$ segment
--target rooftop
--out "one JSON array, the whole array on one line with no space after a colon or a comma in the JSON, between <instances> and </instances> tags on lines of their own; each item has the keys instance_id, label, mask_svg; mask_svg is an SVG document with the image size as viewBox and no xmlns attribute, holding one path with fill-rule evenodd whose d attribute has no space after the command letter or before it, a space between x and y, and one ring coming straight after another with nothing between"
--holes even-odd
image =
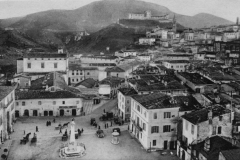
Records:
<instances>
[{"instance_id":1,"label":"rooftop","mask_svg":"<svg viewBox=\"0 0 240 160\"><path fill-rule=\"evenodd\" d=\"M27 54L25 54L24 53L23 58L67 58L67 54L61 54L47 53L31 53Z\"/></svg>"},{"instance_id":2,"label":"rooftop","mask_svg":"<svg viewBox=\"0 0 240 160\"><path fill-rule=\"evenodd\" d=\"M108 72L126 72L124 70L117 66L115 66L111 68L106 68L105 71Z\"/></svg>"},{"instance_id":3,"label":"rooftop","mask_svg":"<svg viewBox=\"0 0 240 160\"><path fill-rule=\"evenodd\" d=\"M207 158L205 159L212 160L219 160L219 155L220 151L223 151L231 149L237 149L237 147L232 145L233 144L223 138L218 136L214 136L210 138L210 149L209 151L205 151L204 149L204 145L205 141L203 141L193 146L194 149L198 151L205 157ZM227 158L226 160L228 160Z\"/></svg>"},{"instance_id":4,"label":"rooftop","mask_svg":"<svg viewBox=\"0 0 240 160\"><path fill-rule=\"evenodd\" d=\"M180 75L189 81L197 85L204 84L212 84L214 83L210 80L204 77L197 73L196 73L180 72L176 73Z\"/></svg>"},{"instance_id":5,"label":"rooftop","mask_svg":"<svg viewBox=\"0 0 240 160\"><path fill-rule=\"evenodd\" d=\"M87 88L92 88L96 85L96 81L92 78L87 78L89 79L86 79L74 85L74 87L83 86Z\"/></svg>"},{"instance_id":6,"label":"rooftop","mask_svg":"<svg viewBox=\"0 0 240 160\"><path fill-rule=\"evenodd\" d=\"M90 58L103 59L118 59L118 57L116 56L112 56L98 55L92 55L90 56L81 56L81 60L83 58Z\"/></svg>"},{"instance_id":7,"label":"rooftop","mask_svg":"<svg viewBox=\"0 0 240 160\"><path fill-rule=\"evenodd\" d=\"M10 93L17 87L13 86L0 86L0 102L2 100Z\"/></svg>"},{"instance_id":8,"label":"rooftop","mask_svg":"<svg viewBox=\"0 0 240 160\"><path fill-rule=\"evenodd\" d=\"M101 81L100 80L100 84L108 84L112 87L113 87L117 86L125 81L125 79L124 78L116 77L108 77L106 78Z\"/></svg>"},{"instance_id":9,"label":"rooftop","mask_svg":"<svg viewBox=\"0 0 240 160\"><path fill-rule=\"evenodd\" d=\"M173 60L169 61L167 61L165 62L172 63L191 63L187 60Z\"/></svg>"},{"instance_id":10,"label":"rooftop","mask_svg":"<svg viewBox=\"0 0 240 160\"><path fill-rule=\"evenodd\" d=\"M121 88L117 90L123 94L124 95L126 96L133 95L139 94L132 88Z\"/></svg>"},{"instance_id":11,"label":"rooftop","mask_svg":"<svg viewBox=\"0 0 240 160\"><path fill-rule=\"evenodd\" d=\"M197 124L208 120L208 114L211 110L212 112L212 118L228 113L232 112L231 111L222 106L218 105L214 105L216 106L205 108L200 110L194 111L190 113L183 115L182 118L183 118L190 122L194 124Z\"/></svg>"},{"instance_id":12,"label":"rooftop","mask_svg":"<svg viewBox=\"0 0 240 160\"><path fill-rule=\"evenodd\" d=\"M67 98L80 98L80 97L68 91L58 91L54 92L46 91L19 91L21 92L16 92L16 100L34 99L50 99Z\"/></svg>"},{"instance_id":13,"label":"rooftop","mask_svg":"<svg viewBox=\"0 0 240 160\"><path fill-rule=\"evenodd\" d=\"M226 159L227 160L239 160L240 154L240 149L230 149L232 150L227 150L221 151L221 152Z\"/></svg>"},{"instance_id":14,"label":"rooftop","mask_svg":"<svg viewBox=\"0 0 240 160\"><path fill-rule=\"evenodd\" d=\"M175 104L172 104L170 101L170 97L166 95L161 93L156 93L158 94L141 95L136 95L132 96L132 98L142 105L144 107L147 109L159 109L168 108L172 108L179 107Z\"/></svg>"},{"instance_id":15,"label":"rooftop","mask_svg":"<svg viewBox=\"0 0 240 160\"><path fill-rule=\"evenodd\" d=\"M69 70L97 70L97 68L95 67L83 67L79 64L69 64Z\"/></svg>"}]
</instances>

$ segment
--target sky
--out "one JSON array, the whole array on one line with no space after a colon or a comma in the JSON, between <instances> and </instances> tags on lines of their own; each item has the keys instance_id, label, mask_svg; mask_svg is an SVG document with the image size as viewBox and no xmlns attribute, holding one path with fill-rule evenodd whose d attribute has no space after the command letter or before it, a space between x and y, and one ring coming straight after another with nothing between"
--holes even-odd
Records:
<instances>
[{"instance_id":1,"label":"sky","mask_svg":"<svg viewBox=\"0 0 240 160\"><path fill-rule=\"evenodd\" d=\"M155 3L164 6L168 8L175 13L192 16L199 13L208 13L236 22L236 17L240 17L240 0L141 0L143 1ZM0 19L23 16L33 13L43 11L54 9L65 9L70 10L75 9L90 3L99 0L0 0Z\"/></svg>"}]
</instances>

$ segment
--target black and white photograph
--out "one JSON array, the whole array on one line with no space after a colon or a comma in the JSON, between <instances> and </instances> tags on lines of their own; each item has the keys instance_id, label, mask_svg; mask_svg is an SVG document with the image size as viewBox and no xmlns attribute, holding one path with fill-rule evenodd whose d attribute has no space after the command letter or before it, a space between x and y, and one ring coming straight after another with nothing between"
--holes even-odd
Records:
<instances>
[{"instance_id":1,"label":"black and white photograph","mask_svg":"<svg viewBox=\"0 0 240 160\"><path fill-rule=\"evenodd\" d=\"M240 160L240 6L240 0L0 0L0 160L137 160Z\"/></svg>"}]
</instances>

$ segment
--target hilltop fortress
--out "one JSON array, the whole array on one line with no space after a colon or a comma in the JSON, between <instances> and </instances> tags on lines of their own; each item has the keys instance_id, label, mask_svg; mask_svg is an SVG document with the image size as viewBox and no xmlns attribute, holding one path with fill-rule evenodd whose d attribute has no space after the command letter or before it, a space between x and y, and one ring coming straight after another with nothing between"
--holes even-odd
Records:
<instances>
[{"instance_id":1,"label":"hilltop fortress","mask_svg":"<svg viewBox=\"0 0 240 160\"><path fill-rule=\"evenodd\" d=\"M170 19L168 14L155 16L152 15L151 11L146 11L143 13L129 13L128 18L129 19L145 20L159 20L157 21L165 23L172 22L172 19Z\"/></svg>"}]
</instances>

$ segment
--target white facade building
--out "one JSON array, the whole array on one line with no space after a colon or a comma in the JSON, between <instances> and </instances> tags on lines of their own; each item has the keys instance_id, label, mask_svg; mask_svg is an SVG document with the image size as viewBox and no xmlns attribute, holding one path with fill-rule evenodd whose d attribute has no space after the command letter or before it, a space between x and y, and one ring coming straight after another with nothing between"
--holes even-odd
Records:
<instances>
[{"instance_id":1,"label":"white facade building","mask_svg":"<svg viewBox=\"0 0 240 160\"><path fill-rule=\"evenodd\" d=\"M28 73L35 72L33 73L51 72L58 71L62 71L66 72L68 68L68 58L66 54L40 54L33 53L29 54L25 54L23 57L23 60L19 59L17 65L18 63L18 72L23 72Z\"/></svg>"}]
</instances>

